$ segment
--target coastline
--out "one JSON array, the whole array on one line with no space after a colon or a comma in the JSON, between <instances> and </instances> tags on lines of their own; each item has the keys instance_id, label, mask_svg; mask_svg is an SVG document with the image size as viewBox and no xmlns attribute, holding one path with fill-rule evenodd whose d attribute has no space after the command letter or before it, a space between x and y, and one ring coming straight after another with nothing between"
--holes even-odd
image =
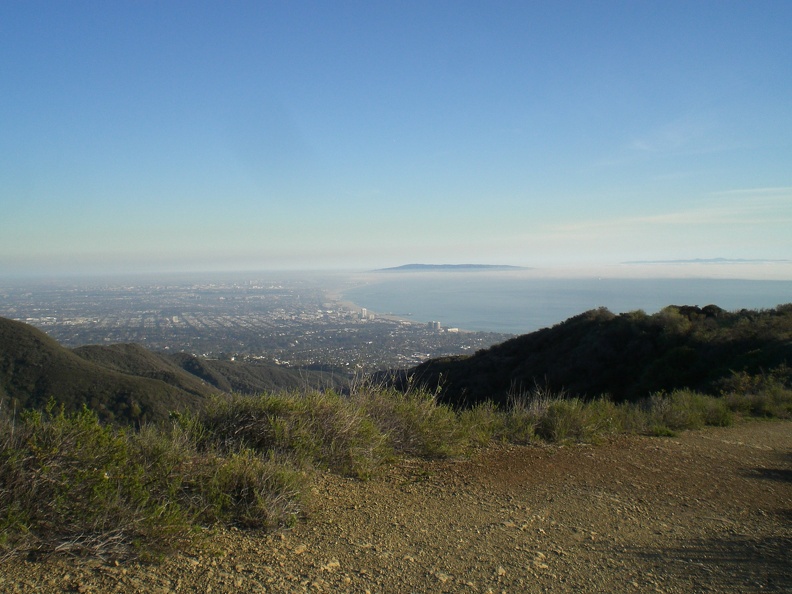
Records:
<instances>
[{"instance_id":1,"label":"coastline","mask_svg":"<svg viewBox=\"0 0 792 594\"><path fill-rule=\"evenodd\" d=\"M353 312L359 313L364 309L377 318L395 322L422 325L430 322L411 319L393 314L384 314L361 305L346 298L344 294L344 289L338 288L325 288L325 296L328 301L336 305L340 308L347 309Z\"/></svg>"},{"instance_id":2,"label":"coastline","mask_svg":"<svg viewBox=\"0 0 792 594\"><path fill-rule=\"evenodd\" d=\"M426 324L432 321L439 321L444 328L456 328L461 332L487 332L516 335L528 333L560 323L573 316L598 307L605 307L616 314L639 310L652 314L670 305L704 305L712 303L727 310L772 308L789 301L792 294L792 281L716 279L683 279L651 278L617 279L613 278L545 279L511 275L467 275L446 273L442 275L406 274L398 278L368 277L349 278L326 291L328 298L354 312L364 308L379 318L415 324Z\"/></svg>"}]
</instances>

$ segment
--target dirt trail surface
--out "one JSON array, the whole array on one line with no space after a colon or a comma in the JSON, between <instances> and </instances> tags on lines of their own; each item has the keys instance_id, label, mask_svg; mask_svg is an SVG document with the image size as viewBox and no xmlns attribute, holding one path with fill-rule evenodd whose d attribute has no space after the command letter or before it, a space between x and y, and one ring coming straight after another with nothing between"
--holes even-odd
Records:
<instances>
[{"instance_id":1,"label":"dirt trail surface","mask_svg":"<svg viewBox=\"0 0 792 594\"><path fill-rule=\"evenodd\" d=\"M294 529L271 534L224 531L212 537L210 553L176 555L157 565L57 558L41 562L15 561L0 565L0 592L489 592L792 592L792 422L752 422L729 428L688 432L673 438L625 437L597 446L544 446L488 448L469 460L433 462L404 461L381 477L364 483L329 475L318 478L311 518Z\"/></svg>"}]
</instances>

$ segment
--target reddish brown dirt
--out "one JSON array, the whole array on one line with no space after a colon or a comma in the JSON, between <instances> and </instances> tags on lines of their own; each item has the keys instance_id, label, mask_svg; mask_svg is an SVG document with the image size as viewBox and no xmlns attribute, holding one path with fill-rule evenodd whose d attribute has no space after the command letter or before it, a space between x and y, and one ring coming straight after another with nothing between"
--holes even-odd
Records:
<instances>
[{"instance_id":1,"label":"reddish brown dirt","mask_svg":"<svg viewBox=\"0 0 792 594\"><path fill-rule=\"evenodd\" d=\"M101 561L57 558L39 562L13 561L0 565L0 591L5 592L435 592L740 592L792 592L792 422L752 422L729 428L688 432L674 438L623 437L599 446L488 447L469 460L433 462L405 461L367 483L325 474L316 480L311 518L294 529L266 535L225 530L211 537L207 553L175 555L160 564L109 564Z\"/></svg>"}]
</instances>

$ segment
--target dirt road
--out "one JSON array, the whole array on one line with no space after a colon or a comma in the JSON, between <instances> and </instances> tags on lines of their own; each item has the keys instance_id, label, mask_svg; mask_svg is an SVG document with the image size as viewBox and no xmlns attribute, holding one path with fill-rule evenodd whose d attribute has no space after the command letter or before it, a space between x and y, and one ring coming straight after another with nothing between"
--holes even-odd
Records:
<instances>
[{"instance_id":1,"label":"dirt road","mask_svg":"<svg viewBox=\"0 0 792 594\"><path fill-rule=\"evenodd\" d=\"M490 447L469 460L433 462L405 461L368 483L326 475L317 480L310 520L289 531L265 535L228 531L212 537L210 553L177 555L159 565L121 564L62 559L34 563L17 561L0 566L0 591L5 592L427 592L740 592L792 592L792 422L752 422L729 428L689 432L673 438L623 437L599 446Z\"/></svg>"}]
</instances>

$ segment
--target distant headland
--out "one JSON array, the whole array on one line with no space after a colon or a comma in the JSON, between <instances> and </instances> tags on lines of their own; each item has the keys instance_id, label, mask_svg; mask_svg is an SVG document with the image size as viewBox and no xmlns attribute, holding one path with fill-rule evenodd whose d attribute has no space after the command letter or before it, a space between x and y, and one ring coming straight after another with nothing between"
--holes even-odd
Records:
<instances>
[{"instance_id":1,"label":"distant headland","mask_svg":"<svg viewBox=\"0 0 792 594\"><path fill-rule=\"evenodd\" d=\"M430 272L445 271L461 272L472 271L509 271L528 270L529 268L517 266L503 265L467 264L408 264L402 266L378 269L373 272L413 272L432 271Z\"/></svg>"},{"instance_id":2,"label":"distant headland","mask_svg":"<svg viewBox=\"0 0 792 594\"><path fill-rule=\"evenodd\" d=\"M642 260L621 262L623 264L767 264L790 263L791 261L787 259L750 259L728 258L719 257L717 258L702 258L688 259L666 260Z\"/></svg>"}]
</instances>

